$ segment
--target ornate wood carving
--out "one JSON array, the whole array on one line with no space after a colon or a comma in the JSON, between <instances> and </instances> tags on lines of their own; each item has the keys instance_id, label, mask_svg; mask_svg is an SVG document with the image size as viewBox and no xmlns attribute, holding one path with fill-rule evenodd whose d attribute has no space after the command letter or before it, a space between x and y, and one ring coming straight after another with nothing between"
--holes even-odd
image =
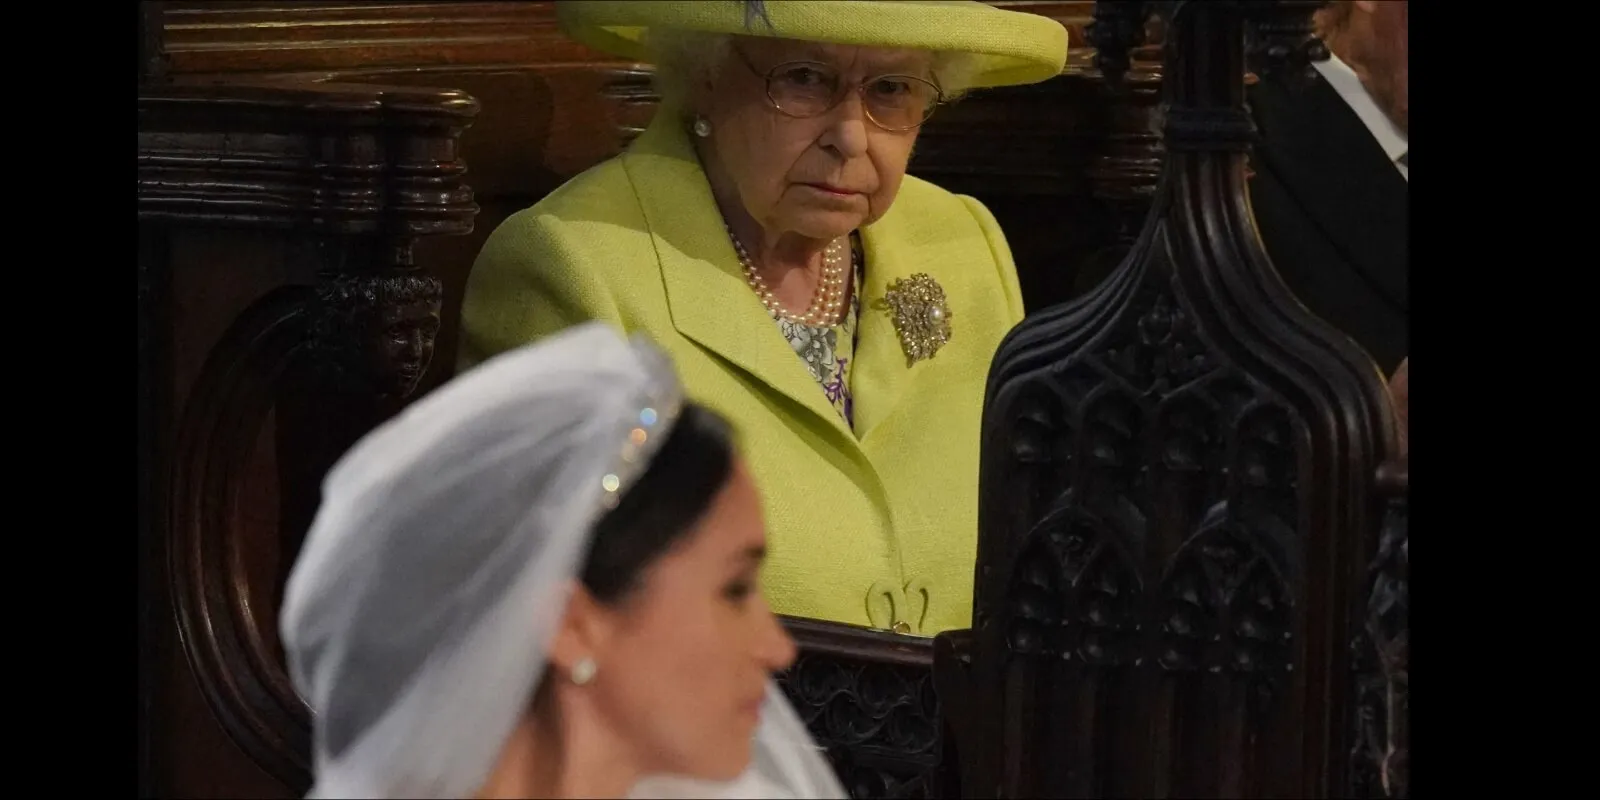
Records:
<instances>
[{"instance_id":1,"label":"ornate wood carving","mask_svg":"<svg viewBox=\"0 0 1600 800\"><path fill-rule=\"evenodd\" d=\"M412 247L423 236L470 233L476 208L455 143L477 109L475 100L457 91L354 86L165 86L140 92L139 212L142 235L158 239L203 229L271 232L289 255L277 287L252 302L209 349L172 425L162 507L151 514L165 527L166 571L179 645L208 707L239 748L294 792L308 786L309 715L289 680L277 649L275 602L283 578L256 563L263 548L293 552L314 508L321 475L341 451L413 392L432 355L441 302L440 283L413 264ZM174 265L141 262L141 311L168 301L146 286L168 285ZM267 432L278 442L277 475L263 476L256 456ZM195 334L155 314L148 337L186 340ZM161 383L161 355L148 355L140 364Z\"/></svg>"},{"instance_id":2,"label":"ornate wood carving","mask_svg":"<svg viewBox=\"0 0 1600 800\"><path fill-rule=\"evenodd\" d=\"M432 359L439 326L442 288L439 280L427 275L399 272L391 274L332 275L318 285L311 339L317 363L353 390L377 397L405 398L413 392Z\"/></svg>"},{"instance_id":3,"label":"ornate wood carving","mask_svg":"<svg viewBox=\"0 0 1600 800\"><path fill-rule=\"evenodd\" d=\"M815 737L853 798L922 798L942 796L940 711L932 680L932 640L807 619L785 618L784 623L802 651L796 663L778 680Z\"/></svg>"},{"instance_id":4,"label":"ornate wood carving","mask_svg":"<svg viewBox=\"0 0 1600 800\"><path fill-rule=\"evenodd\" d=\"M1352 640L1356 698L1354 726L1355 742L1351 752L1352 797L1409 798L1409 631L1408 464L1404 460L1385 464L1379 473L1379 486L1387 502L1375 556L1367 566L1365 607L1358 606L1361 627Z\"/></svg>"},{"instance_id":5,"label":"ornate wood carving","mask_svg":"<svg viewBox=\"0 0 1600 800\"><path fill-rule=\"evenodd\" d=\"M240 82L311 86L340 83L452 87L475 97L482 107L456 145L471 160L474 202L480 206L473 234L423 240L415 255L441 283L442 307L435 365L423 379L423 390L452 374L460 304L469 271L487 236L508 216L532 204L566 180L620 150L617 124L628 112L627 105L604 96L601 89L611 75L630 66L626 61L583 47L560 32L551 1L456 2L298 0L294 3L192 0L170 0L164 15L173 80L185 84Z\"/></svg>"},{"instance_id":6,"label":"ornate wood carving","mask_svg":"<svg viewBox=\"0 0 1600 800\"><path fill-rule=\"evenodd\" d=\"M987 395L980 482L980 541L973 631L942 635L936 646L936 673L966 796L1323 797L1345 793L1351 740L1350 639L1366 604L1362 570L1375 543L1379 520L1374 470L1396 447L1391 409L1377 370L1349 339L1307 313L1280 283L1254 233L1246 192L1243 160L1254 130L1243 103L1247 52L1255 69L1304 69L1323 49L1309 34L1313 2L1220 1L1203 3L1100 2L1091 34L1109 82L1126 84L1125 66L1151 12L1163 14L1169 39L1161 127L1168 159L1149 214L1128 257L1088 296L1029 316L1007 339L994 360ZM1380 650L1392 654L1393 623L1384 619Z\"/></svg>"}]
</instances>

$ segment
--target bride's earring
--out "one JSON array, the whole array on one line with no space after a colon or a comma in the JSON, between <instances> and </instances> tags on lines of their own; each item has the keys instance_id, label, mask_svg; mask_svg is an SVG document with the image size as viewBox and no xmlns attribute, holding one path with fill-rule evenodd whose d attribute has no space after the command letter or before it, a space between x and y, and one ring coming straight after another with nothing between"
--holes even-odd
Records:
<instances>
[{"instance_id":1,"label":"bride's earring","mask_svg":"<svg viewBox=\"0 0 1600 800\"><path fill-rule=\"evenodd\" d=\"M695 135L701 138L706 138L710 136L711 132L711 124L704 116L697 116L693 122L692 129Z\"/></svg>"},{"instance_id":2,"label":"bride's earring","mask_svg":"<svg viewBox=\"0 0 1600 800\"><path fill-rule=\"evenodd\" d=\"M592 658L585 657L577 662L571 669L570 679L573 684L580 686L586 685L592 681L597 671L597 666Z\"/></svg>"}]
</instances>

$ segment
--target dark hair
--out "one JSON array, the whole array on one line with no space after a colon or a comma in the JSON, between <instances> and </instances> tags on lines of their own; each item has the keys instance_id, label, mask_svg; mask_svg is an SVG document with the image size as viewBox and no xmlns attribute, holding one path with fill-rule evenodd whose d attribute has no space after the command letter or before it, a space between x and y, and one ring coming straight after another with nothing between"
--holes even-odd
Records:
<instances>
[{"instance_id":1,"label":"dark hair","mask_svg":"<svg viewBox=\"0 0 1600 800\"><path fill-rule=\"evenodd\" d=\"M673 547L700 521L733 473L734 453L729 425L721 416L701 406L687 403L674 427L644 473L612 509L595 526L590 552L582 572L583 585L597 601L609 604L622 600L636 585L644 570Z\"/></svg>"}]
</instances>

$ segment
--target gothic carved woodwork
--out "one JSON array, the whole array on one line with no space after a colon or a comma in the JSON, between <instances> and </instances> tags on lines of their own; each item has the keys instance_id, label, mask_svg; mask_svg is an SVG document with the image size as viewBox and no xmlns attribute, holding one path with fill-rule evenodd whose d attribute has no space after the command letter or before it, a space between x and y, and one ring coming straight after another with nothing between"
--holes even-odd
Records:
<instances>
[{"instance_id":1,"label":"gothic carved woodwork","mask_svg":"<svg viewBox=\"0 0 1600 800\"><path fill-rule=\"evenodd\" d=\"M1352 640L1356 701L1353 720L1355 741L1351 751L1352 796L1364 797L1409 798L1409 638L1408 465L1404 459L1387 463L1380 468L1379 483L1386 504L1376 552L1366 570L1364 606L1357 607L1361 625Z\"/></svg>"},{"instance_id":2,"label":"gothic carved woodwork","mask_svg":"<svg viewBox=\"0 0 1600 800\"><path fill-rule=\"evenodd\" d=\"M933 684L931 640L809 619L785 618L783 622L801 650L796 663L779 678L780 685L821 747L852 798L923 798L944 796L941 769L941 713Z\"/></svg>"},{"instance_id":3,"label":"gothic carved woodwork","mask_svg":"<svg viewBox=\"0 0 1600 800\"><path fill-rule=\"evenodd\" d=\"M277 641L275 612L284 576L316 505L320 477L343 450L412 394L431 360L441 304L440 282L413 263L412 246L422 238L471 232L476 210L456 141L477 110L476 100L458 91L368 86L257 85L145 87L139 98L139 158L141 403L168 403L170 408L141 415L141 456L155 465L149 521L158 534L159 562L144 570L149 582L165 579L173 637L153 637L185 664L210 713L232 744L291 794L309 786L309 713L289 682ZM263 287L236 300L241 310L208 335L213 303L231 302L229 284ZM209 264L176 255L198 247L225 254Z\"/></svg>"},{"instance_id":4,"label":"gothic carved woodwork","mask_svg":"<svg viewBox=\"0 0 1600 800\"><path fill-rule=\"evenodd\" d=\"M459 310L470 269L486 238L507 216L529 206L568 179L620 150L616 119L627 110L600 90L616 72L630 68L628 62L584 47L560 32L552 1L509 0L444 3L415 0L298 0L292 3L197 0L169 0L163 14L172 81L183 84L262 83L309 86L349 84L454 88L476 99L481 108L455 145L472 164L473 200L479 207L472 234L423 238L413 255L441 285L442 302L434 362L418 388L424 391L452 374L459 327Z\"/></svg>"},{"instance_id":5,"label":"gothic carved woodwork","mask_svg":"<svg viewBox=\"0 0 1600 800\"><path fill-rule=\"evenodd\" d=\"M334 275L318 283L310 340L316 357L314 362L356 390L383 397L405 398L412 393L432 360L439 324L443 287L435 277L421 274L402 273L371 275Z\"/></svg>"},{"instance_id":6,"label":"gothic carved woodwork","mask_svg":"<svg viewBox=\"0 0 1600 800\"><path fill-rule=\"evenodd\" d=\"M1100 2L1089 34L1109 87L1128 86L1130 57L1154 12L1164 17L1167 46L1159 121L1167 159L1148 215L1127 257L1085 297L1032 313L1003 343L993 363L986 398L980 474L979 546L973 630L942 634L935 645L935 676L964 796L1329 797L1350 792L1353 763L1371 764L1392 786L1404 781L1404 654L1403 591L1395 589L1393 557L1374 559L1383 518L1377 468L1397 451L1393 413L1378 371L1354 342L1306 312L1280 283L1254 231L1245 182L1245 159L1254 129L1242 99L1247 70L1303 70L1326 51L1310 34L1310 15L1319 2L1220 1L1203 3ZM1386 699L1364 714L1372 745L1359 748L1352 641L1378 665L1368 682Z\"/></svg>"}]
</instances>

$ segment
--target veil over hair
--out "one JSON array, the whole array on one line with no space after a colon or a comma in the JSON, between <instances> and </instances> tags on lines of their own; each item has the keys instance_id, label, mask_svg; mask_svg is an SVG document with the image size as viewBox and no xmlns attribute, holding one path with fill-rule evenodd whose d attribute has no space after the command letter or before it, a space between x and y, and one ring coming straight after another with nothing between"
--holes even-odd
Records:
<instances>
[{"instance_id":1,"label":"veil over hair","mask_svg":"<svg viewBox=\"0 0 1600 800\"><path fill-rule=\"evenodd\" d=\"M280 625L291 677L315 713L313 741L315 782L308 797L421 798L471 796L484 784L546 670L547 650L586 558L594 524L643 470L676 421L683 392L666 358L643 340L630 342L602 323L589 323L492 359L428 395L357 443L327 475L319 510L288 582ZM749 769L737 780L724 784L653 775L634 788L634 796L706 796L845 797L844 791L782 693L771 682Z\"/></svg>"}]
</instances>

